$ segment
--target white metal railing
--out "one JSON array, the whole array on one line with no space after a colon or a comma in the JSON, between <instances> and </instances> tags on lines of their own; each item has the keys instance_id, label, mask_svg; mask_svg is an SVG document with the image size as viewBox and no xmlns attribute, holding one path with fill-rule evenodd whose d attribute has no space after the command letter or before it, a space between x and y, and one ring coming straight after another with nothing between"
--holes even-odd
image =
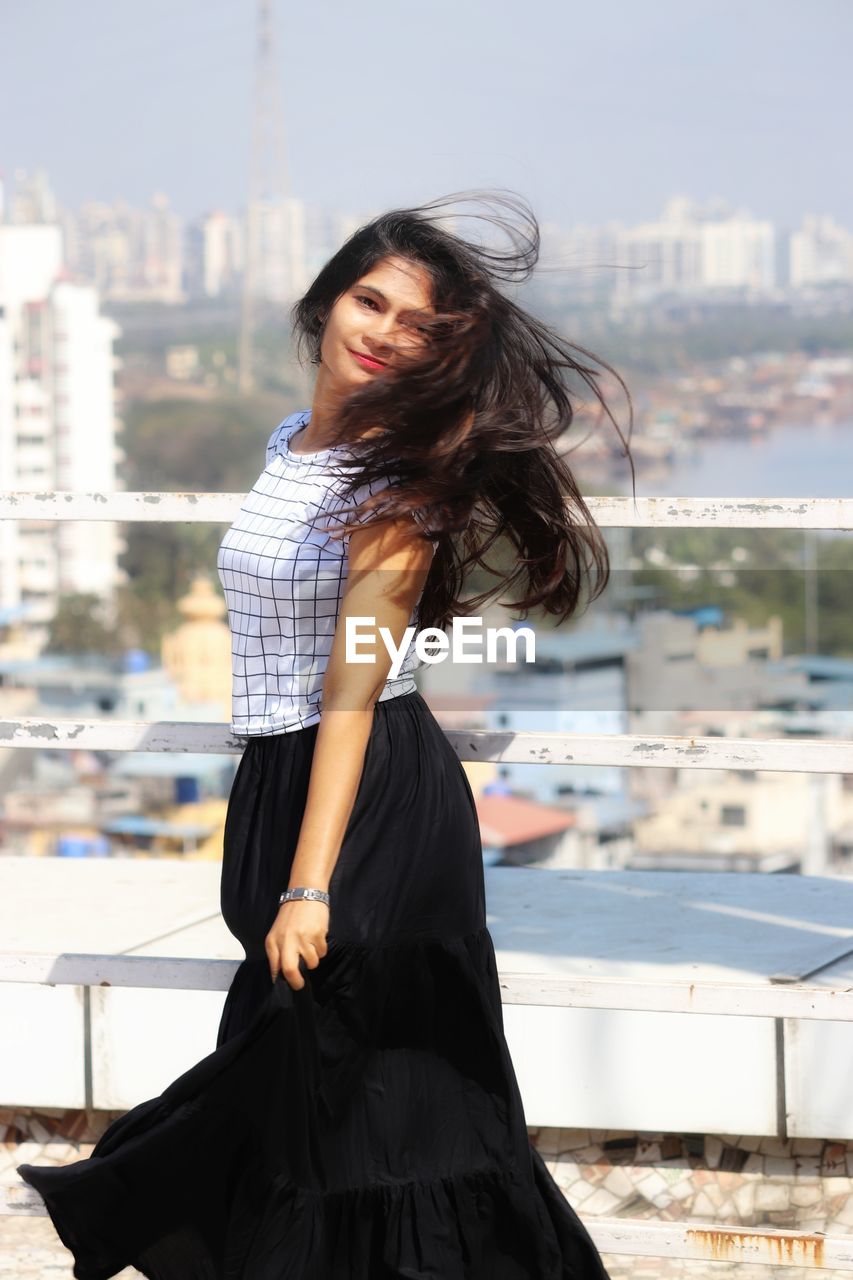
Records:
<instances>
[{"instance_id":1,"label":"white metal railing","mask_svg":"<svg viewBox=\"0 0 853 1280\"><path fill-rule=\"evenodd\" d=\"M853 740L753 739L666 735L590 734L502 730L448 730L444 733L462 761L603 765L630 767L785 771L819 773L845 773L853 771ZM42 750L88 749L93 750L180 752L228 754L241 752L244 743L231 735L227 724L209 722L137 722L101 720L47 720L37 717L9 717L0 723L0 745Z\"/></svg>"},{"instance_id":2,"label":"white metal railing","mask_svg":"<svg viewBox=\"0 0 853 1280\"><path fill-rule=\"evenodd\" d=\"M822 1021L853 1021L853 990L814 986L781 976L770 979L770 986L759 982L651 980L505 972L499 978L503 1003L509 1004L743 1017L792 1018ZM61 955L29 953L22 955L0 955L0 982L68 986L227 991L240 962L197 958L66 953ZM848 951L836 945L830 954L833 962L853 952L853 934Z\"/></svg>"},{"instance_id":3,"label":"white metal railing","mask_svg":"<svg viewBox=\"0 0 853 1280\"><path fill-rule=\"evenodd\" d=\"M597 496L584 499L593 517L600 527L752 528L853 530L853 498L794 498L734 499L722 497L619 497ZM242 493L218 493L119 491L107 493L68 491L6 491L0 494L0 519L33 520L71 520L131 522L231 523L246 495Z\"/></svg>"},{"instance_id":4,"label":"white metal railing","mask_svg":"<svg viewBox=\"0 0 853 1280\"><path fill-rule=\"evenodd\" d=\"M512 761L650 767L845 773L853 771L853 742L782 739L730 739L660 735L575 734L447 730L447 736L462 761ZM502 972L499 980L504 1003L853 1022L853 991L809 986L779 974L767 986L760 983L649 981ZM612 1254L736 1262L853 1272L853 1237L689 1223L658 1223L626 1218L584 1219L599 1249ZM761 528L853 530L853 499L780 499L670 498L589 498L591 516L603 527ZM102 985L227 991L238 963L233 961L156 957L69 955L0 957L0 981L90 987ZM137 751L239 752L244 744L230 735L227 724L49 720L13 716L0 725L0 745L37 749L82 748ZM0 494L0 519L213 522L231 522L244 494L15 492ZM24 1185L0 1186L0 1213L35 1214L46 1212L37 1195ZM835 941L832 958L841 956Z\"/></svg>"}]
</instances>

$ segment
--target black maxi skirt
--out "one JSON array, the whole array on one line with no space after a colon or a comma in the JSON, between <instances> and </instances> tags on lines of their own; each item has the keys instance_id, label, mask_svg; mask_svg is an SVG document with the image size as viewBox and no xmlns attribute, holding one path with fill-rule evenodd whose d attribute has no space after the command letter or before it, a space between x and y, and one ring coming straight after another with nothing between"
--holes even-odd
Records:
<instances>
[{"instance_id":1,"label":"black maxi skirt","mask_svg":"<svg viewBox=\"0 0 853 1280\"><path fill-rule=\"evenodd\" d=\"M273 984L263 944L288 881L305 802L317 726L248 740L232 784L226 820L221 886L222 917L246 950L224 1003L216 1048L165 1089L112 1122L87 1158L62 1167L19 1165L17 1172L42 1195L57 1233L74 1257L77 1280L105 1280L130 1264L152 1280L610 1280L592 1240L531 1144L504 1030L493 942L486 925L483 859L473 795L460 762L419 691L377 703L356 800L331 880L328 952L295 992L280 973Z\"/></svg>"}]
</instances>

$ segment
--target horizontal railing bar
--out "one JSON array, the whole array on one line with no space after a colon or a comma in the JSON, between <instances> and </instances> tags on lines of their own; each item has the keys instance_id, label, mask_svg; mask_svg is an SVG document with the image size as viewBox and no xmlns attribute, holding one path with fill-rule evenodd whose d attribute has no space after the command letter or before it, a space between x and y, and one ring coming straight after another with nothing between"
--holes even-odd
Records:
<instances>
[{"instance_id":1,"label":"horizontal railing bar","mask_svg":"<svg viewBox=\"0 0 853 1280\"><path fill-rule=\"evenodd\" d=\"M585 501L596 523L603 527L630 528L701 528L705 527L743 529L823 529L843 531L853 529L853 498L755 498L735 499L724 497L650 497L634 499L630 497L590 496Z\"/></svg>"},{"instance_id":2,"label":"horizontal railing bar","mask_svg":"<svg viewBox=\"0 0 853 1280\"><path fill-rule=\"evenodd\" d=\"M39 985L138 988L196 991L227 991L240 964L238 960L151 956L72 953L57 955L31 953L18 955L0 954L0 983L14 982Z\"/></svg>"},{"instance_id":3,"label":"horizontal railing bar","mask_svg":"<svg viewBox=\"0 0 853 1280\"><path fill-rule=\"evenodd\" d=\"M591 496L585 499L593 519L602 527L703 528L701 527L853 530L853 498L785 497L781 498L671 497ZM245 493L134 491L92 492L68 491L16 491L0 491L0 519L27 520L103 520L123 522L231 522L245 499Z\"/></svg>"},{"instance_id":4,"label":"horizontal railing bar","mask_svg":"<svg viewBox=\"0 0 853 1280\"><path fill-rule=\"evenodd\" d=\"M772 1018L783 1017L824 1021L853 1022L853 989L834 989L794 983L779 985L751 982L658 980L537 973L503 972L499 974L502 1002L509 1004ZM0 981L43 985L227 991L240 962L232 960L174 957L113 955L74 953L56 955L34 954L0 955Z\"/></svg>"},{"instance_id":5,"label":"horizontal railing bar","mask_svg":"<svg viewBox=\"0 0 853 1280\"><path fill-rule=\"evenodd\" d=\"M664 1223L633 1218L598 1218L580 1213L580 1217L600 1253L618 1256L653 1257L703 1261L712 1261L821 1270L853 1271L853 1236L833 1236L757 1228L744 1228L706 1223ZM23 1182L0 1184L0 1216L47 1217L47 1209L36 1191Z\"/></svg>"},{"instance_id":6,"label":"horizontal railing bar","mask_svg":"<svg viewBox=\"0 0 853 1280\"><path fill-rule=\"evenodd\" d=\"M770 1228L745 1228L737 1226L687 1222L667 1223L629 1218L597 1218L580 1214L599 1251L606 1254L719 1262L853 1272L853 1236L778 1230Z\"/></svg>"},{"instance_id":7,"label":"horizontal railing bar","mask_svg":"<svg viewBox=\"0 0 853 1280\"><path fill-rule=\"evenodd\" d=\"M547 1006L734 1016L807 1019L845 1022L853 1020L853 990L822 988L802 984L768 985L757 983L666 981L551 974L507 973L499 975L503 1002L529 1006Z\"/></svg>"},{"instance_id":8,"label":"horizontal railing bar","mask_svg":"<svg viewBox=\"0 0 853 1280\"><path fill-rule=\"evenodd\" d=\"M805 738L731 738L670 735L582 734L514 730L448 729L444 734L463 762L496 762L686 768L843 774L853 771L853 741ZM10 717L0 721L0 747L67 750L72 749L154 752L241 754L247 738L232 735L227 724L218 722L87 720L48 720L38 717Z\"/></svg>"},{"instance_id":9,"label":"horizontal railing bar","mask_svg":"<svg viewBox=\"0 0 853 1280\"><path fill-rule=\"evenodd\" d=\"M714 736L603 734L565 734L533 731L447 730L446 736L462 761L543 763L550 764L601 764L617 766L781 771L785 772L842 773L853 771L853 740L721 738Z\"/></svg>"}]
</instances>

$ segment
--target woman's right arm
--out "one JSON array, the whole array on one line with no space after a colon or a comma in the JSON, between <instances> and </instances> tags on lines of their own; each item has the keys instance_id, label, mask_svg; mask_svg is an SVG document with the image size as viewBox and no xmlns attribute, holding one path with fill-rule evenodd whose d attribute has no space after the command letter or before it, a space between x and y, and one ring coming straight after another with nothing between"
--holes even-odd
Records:
<instances>
[{"instance_id":1,"label":"woman's right arm","mask_svg":"<svg viewBox=\"0 0 853 1280\"><path fill-rule=\"evenodd\" d=\"M287 887L314 887L327 891L358 791L376 703L385 686L392 660L385 646L377 644L371 663L348 662L346 652L347 619L371 619L378 639L379 627L387 628L397 649L401 646L413 610L421 594L432 563L433 546L420 536L410 520L399 519L353 531L349 539L349 570L328 665L324 675L320 722L316 738L305 810ZM326 953L329 907L317 900L305 899L283 903L265 942L273 982L279 969L294 990L305 986L298 965L301 956L312 970Z\"/></svg>"}]
</instances>

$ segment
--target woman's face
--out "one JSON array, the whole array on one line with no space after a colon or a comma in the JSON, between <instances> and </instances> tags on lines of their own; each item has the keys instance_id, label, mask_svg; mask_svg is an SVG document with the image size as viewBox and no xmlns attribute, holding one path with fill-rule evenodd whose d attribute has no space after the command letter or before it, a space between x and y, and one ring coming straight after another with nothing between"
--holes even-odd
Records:
<instances>
[{"instance_id":1,"label":"woman's face","mask_svg":"<svg viewBox=\"0 0 853 1280\"><path fill-rule=\"evenodd\" d=\"M361 384L378 374L395 360L397 353L410 353L423 344L425 338L418 328L418 317L432 312L431 281L425 269L418 264L396 257L389 257L378 263L337 299L327 318L321 342L321 365L318 377L342 388Z\"/></svg>"}]
</instances>

